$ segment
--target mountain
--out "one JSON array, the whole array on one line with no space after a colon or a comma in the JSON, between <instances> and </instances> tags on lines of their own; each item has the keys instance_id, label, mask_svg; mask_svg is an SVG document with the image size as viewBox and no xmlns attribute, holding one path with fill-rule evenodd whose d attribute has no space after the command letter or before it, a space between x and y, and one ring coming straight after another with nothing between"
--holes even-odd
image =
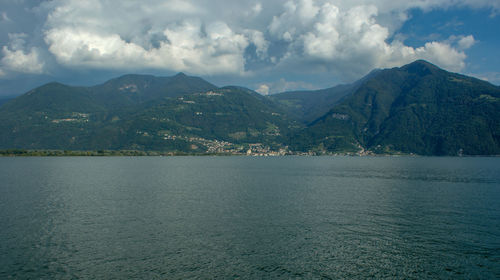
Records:
<instances>
[{"instance_id":1,"label":"mountain","mask_svg":"<svg viewBox=\"0 0 500 280\"><path fill-rule=\"evenodd\" d=\"M291 116L301 122L306 124L312 122L326 113L343 97L351 93L355 86L355 85L350 84L348 85L341 85L326 89L311 91L296 91L279 93L270 96L271 99L279 103L287 112Z\"/></svg>"},{"instance_id":2,"label":"mountain","mask_svg":"<svg viewBox=\"0 0 500 280\"><path fill-rule=\"evenodd\" d=\"M279 93L269 96L272 100L282 105L289 115L304 124L308 124L321 117L334 107L343 97L353 93L356 89L379 71L377 68L361 79L351 84L340 85L325 89L309 91L294 91Z\"/></svg>"},{"instance_id":3,"label":"mountain","mask_svg":"<svg viewBox=\"0 0 500 280\"><path fill-rule=\"evenodd\" d=\"M402 67L378 71L365 81L352 93L335 106L327 113L309 125L307 129L297 134L293 140L293 145L296 149L334 152L368 150L383 153L399 152L426 155L451 155L464 154L477 155L500 154L500 88L481 80L445 71L425 61L420 60Z\"/></svg>"},{"instance_id":4,"label":"mountain","mask_svg":"<svg viewBox=\"0 0 500 280\"><path fill-rule=\"evenodd\" d=\"M69 111L86 111L93 112L97 111L116 110L140 105L144 106L150 101L157 100L163 98L175 97L190 93L201 92L217 89L215 85L211 84L200 78L188 76L182 73L180 73L172 77L158 77L147 75L126 75L108 81L100 85L89 87L75 87L53 82L30 91L6 104L6 110L11 111L21 110L24 112L41 111L45 111L65 113Z\"/></svg>"},{"instance_id":5,"label":"mountain","mask_svg":"<svg viewBox=\"0 0 500 280\"><path fill-rule=\"evenodd\" d=\"M100 85L89 88L94 99L101 104L111 108L118 106L122 107L127 106L131 106L156 100L161 98L176 97L195 92L202 92L217 89L216 86L198 77L193 77L180 73L171 77L157 77L149 75L125 75L108 81Z\"/></svg>"},{"instance_id":6,"label":"mountain","mask_svg":"<svg viewBox=\"0 0 500 280\"><path fill-rule=\"evenodd\" d=\"M484 81L443 70L425 61L417 61L402 67L373 71L362 79L352 84L314 91L288 92L268 97L245 88L233 86L218 87L202 79L180 73L171 77L159 77L144 75L126 75L92 87L77 87L56 83L43 85L3 104L0 108L0 149L109 150L124 150L196 153L245 153L249 150L253 153L265 154L272 151L321 154L342 153L396 153L430 155L500 155L500 88Z\"/></svg>"},{"instance_id":7,"label":"mountain","mask_svg":"<svg viewBox=\"0 0 500 280\"><path fill-rule=\"evenodd\" d=\"M154 145L155 149L161 148L157 141L163 142L162 138L170 138L174 136L190 136L227 142L235 144L252 143L262 143L273 146L278 146L289 133L288 127L289 123L284 112L274 103L257 93L248 89L237 87L224 87L216 90L186 95L173 99L164 100L146 110L139 111L124 121L122 126L128 133L129 138L141 138L136 141L140 149L148 147L141 147L145 134L150 138L156 138Z\"/></svg>"},{"instance_id":8,"label":"mountain","mask_svg":"<svg viewBox=\"0 0 500 280\"><path fill-rule=\"evenodd\" d=\"M92 87L74 87L56 83L48 83L4 104L0 109L0 148L91 150L106 149L124 149L199 152L205 152L209 147L224 146L229 149L241 144L258 142L268 145L280 145L283 137L287 132L289 123L281 109L268 99L250 90L237 87L218 88L200 78L187 76L181 73L172 77L159 77L140 75L126 75Z\"/></svg>"},{"instance_id":9,"label":"mountain","mask_svg":"<svg viewBox=\"0 0 500 280\"><path fill-rule=\"evenodd\" d=\"M2 96L4 97L0 97L0 106L1 106L5 103L14 98L16 97L10 96Z\"/></svg>"}]
</instances>

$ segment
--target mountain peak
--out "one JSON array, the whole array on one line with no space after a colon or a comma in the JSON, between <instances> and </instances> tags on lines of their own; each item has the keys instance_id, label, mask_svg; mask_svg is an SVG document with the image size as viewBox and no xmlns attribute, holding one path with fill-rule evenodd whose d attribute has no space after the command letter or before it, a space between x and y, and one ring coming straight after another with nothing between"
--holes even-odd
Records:
<instances>
[{"instance_id":1,"label":"mountain peak","mask_svg":"<svg viewBox=\"0 0 500 280\"><path fill-rule=\"evenodd\" d=\"M182 72L177 73L174 77L175 78L184 78L188 76Z\"/></svg>"},{"instance_id":2,"label":"mountain peak","mask_svg":"<svg viewBox=\"0 0 500 280\"><path fill-rule=\"evenodd\" d=\"M417 60L407 65L418 65L434 68L440 68L435 65L425 60L421 59Z\"/></svg>"},{"instance_id":3,"label":"mountain peak","mask_svg":"<svg viewBox=\"0 0 500 280\"><path fill-rule=\"evenodd\" d=\"M433 64L427 61L423 60L417 60L413 62L402 67L400 68L407 71L411 73L417 74L422 76L435 73L437 71L441 70L440 68Z\"/></svg>"}]
</instances>

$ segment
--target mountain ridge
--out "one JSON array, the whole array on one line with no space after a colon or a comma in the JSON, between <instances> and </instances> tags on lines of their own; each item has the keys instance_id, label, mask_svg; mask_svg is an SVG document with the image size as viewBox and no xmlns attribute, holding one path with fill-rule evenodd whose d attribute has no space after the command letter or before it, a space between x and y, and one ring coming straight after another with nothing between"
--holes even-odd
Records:
<instances>
[{"instance_id":1,"label":"mountain ridge","mask_svg":"<svg viewBox=\"0 0 500 280\"><path fill-rule=\"evenodd\" d=\"M145 75L125 75L91 87L74 87L56 83L48 83L8 102L0 108L0 148L91 150L104 149L118 150L123 149L192 152L223 152L227 150L243 150L247 142L264 143L268 146L278 145L287 129L288 122L283 122L283 114L277 106L266 98L251 90L239 87L227 87L219 88L197 77L191 77L184 74L179 74L172 77L157 77Z\"/></svg>"},{"instance_id":2,"label":"mountain ridge","mask_svg":"<svg viewBox=\"0 0 500 280\"><path fill-rule=\"evenodd\" d=\"M500 120L499 109L500 88L481 80L443 70L434 65L424 61L416 61L403 67L381 70L369 79L352 94L319 119L310 124L302 138L307 137L316 139L315 144L317 149L331 151L346 149L354 150L358 148L380 152L388 152L397 151L427 155L500 154L500 128L496 124Z\"/></svg>"},{"instance_id":3,"label":"mountain ridge","mask_svg":"<svg viewBox=\"0 0 500 280\"><path fill-rule=\"evenodd\" d=\"M389 69L376 69L354 83L320 90L287 92L265 97L252 90L237 86L218 87L198 77L193 77L180 73L170 77L129 74L112 79L98 85L87 87L69 86L55 82L42 85L0 106L0 149L19 148L23 149L114 150L151 150L193 153L227 153L266 152L322 154L349 153L395 153L433 155L481 155L500 154L500 87L478 79L446 71L426 61L420 60L406 65Z\"/></svg>"}]
</instances>

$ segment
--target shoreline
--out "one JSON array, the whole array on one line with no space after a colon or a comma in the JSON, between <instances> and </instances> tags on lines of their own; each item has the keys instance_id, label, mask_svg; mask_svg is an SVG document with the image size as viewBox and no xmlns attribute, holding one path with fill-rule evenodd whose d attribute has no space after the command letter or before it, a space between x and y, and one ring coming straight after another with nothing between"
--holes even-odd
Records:
<instances>
[{"instance_id":1,"label":"shoreline","mask_svg":"<svg viewBox=\"0 0 500 280\"><path fill-rule=\"evenodd\" d=\"M423 155L415 154L393 153L385 153L381 154L371 153L355 153L351 152L341 153L331 153L291 152L286 154L270 153L253 154L241 153L189 153L176 151L174 152L150 151L126 150L105 150L83 151L57 150L32 150L10 149L8 150L0 150L0 157L152 157L156 156L159 157L166 156L170 157L181 156L220 156L224 157L231 156L258 157L275 157L298 156L303 156L308 157L312 156L317 157L324 156L333 157L338 156L347 157L400 157L458 157L500 157L500 155Z\"/></svg>"}]
</instances>

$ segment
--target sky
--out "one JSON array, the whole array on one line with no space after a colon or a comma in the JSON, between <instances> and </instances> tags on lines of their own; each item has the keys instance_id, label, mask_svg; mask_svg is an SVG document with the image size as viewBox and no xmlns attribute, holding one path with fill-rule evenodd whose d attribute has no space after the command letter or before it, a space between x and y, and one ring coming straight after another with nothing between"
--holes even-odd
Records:
<instances>
[{"instance_id":1,"label":"sky","mask_svg":"<svg viewBox=\"0 0 500 280\"><path fill-rule=\"evenodd\" d=\"M239 0L147 0L143 1L127 0L0 0L0 96L18 95L45 83L55 81L71 85L94 85L124 74L132 73L170 76L180 72L201 77L219 86L230 85L244 86L264 94L293 90L325 88L357 80L376 68L398 67L419 59L424 59L449 71L462 73L486 80L496 85L500 85L500 37L497 30L500 25L500 0Z\"/></svg>"}]
</instances>

